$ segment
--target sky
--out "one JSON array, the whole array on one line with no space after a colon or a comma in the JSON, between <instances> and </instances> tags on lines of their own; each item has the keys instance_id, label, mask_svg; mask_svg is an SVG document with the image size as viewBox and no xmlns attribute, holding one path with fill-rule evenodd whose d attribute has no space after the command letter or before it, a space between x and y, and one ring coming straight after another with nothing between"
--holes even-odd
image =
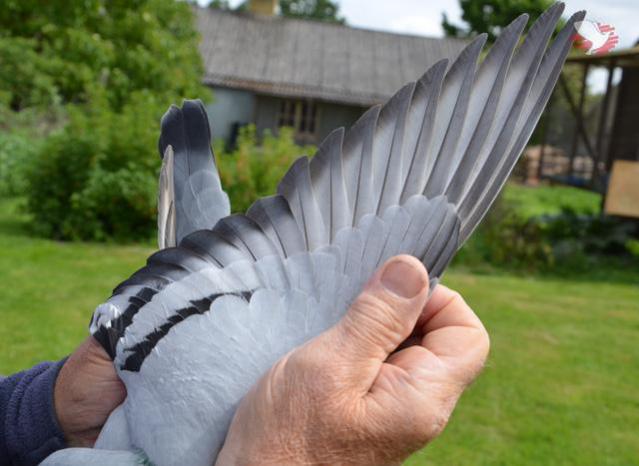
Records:
<instances>
[{"instance_id":1,"label":"sky","mask_svg":"<svg viewBox=\"0 0 639 466\"><path fill-rule=\"evenodd\" d=\"M442 37L441 18L444 11L450 21L457 24L461 23L461 11L458 0L337 0L341 13L346 18L348 25L364 28L437 37ZM584 8L588 13L586 18L609 24L615 27L620 40L618 48L632 47L639 39L639 0L566 0L565 17ZM593 91L600 91L605 85L605 71L596 69L590 76L589 83ZM242 0L229 0L232 6L239 4ZM198 0L202 4L206 4L208 0Z\"/></svg>"}]
</instances>

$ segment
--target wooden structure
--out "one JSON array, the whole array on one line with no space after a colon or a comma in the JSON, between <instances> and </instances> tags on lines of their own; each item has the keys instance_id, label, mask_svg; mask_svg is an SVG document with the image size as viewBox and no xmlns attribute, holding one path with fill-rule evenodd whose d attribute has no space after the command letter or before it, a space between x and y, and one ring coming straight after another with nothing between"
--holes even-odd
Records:
<instances>
[{"instance_id":1,"label":"wooden structure","mask_svg":"<svg viewBox=\"0 0 639 466\"><path fill-rule=\"evenodd\" d=\"M639 161L639 44L632 48L601 55L581 55L569 57L566 66L579 66L581 70L581 84L578 96L573 95L563 75L560 78L558 90L564 94L575 123L575 129L568 154L570 162L567 173L550 177L553 181L589 189L601 193L605 196L608 191L610 175L614 162L618 160ZM588 73L595 67L604 67L607 71L607 86L602 100L595 131L587 129L584 112ZM542 141L539 168L539 178L542 178L541 170L544 163L544 148L547 144L544 127L548 122L542 121ZM576 172L576 161L585 157L589 158L591 162L584 164L592 168L585 174ZM618 68L621 72L621 80L617 86L613 86L613 75ZM583 148L582 153L578 153L578 147ZM546 112L545 120L551 112ZM639 206L639 197L635 201Z\"/></svg>"},{"instance_id":2,"label":"wooden structure","mask_svg":"<svg viewBox=\"0 0 639 466\"><path fill-rule=\"evenodd\" d=\"M616 160L613 165L609 186L605 202L604 211L606 214L630 217L639 218L639 161Z\"/></svg>"}]
</instances>

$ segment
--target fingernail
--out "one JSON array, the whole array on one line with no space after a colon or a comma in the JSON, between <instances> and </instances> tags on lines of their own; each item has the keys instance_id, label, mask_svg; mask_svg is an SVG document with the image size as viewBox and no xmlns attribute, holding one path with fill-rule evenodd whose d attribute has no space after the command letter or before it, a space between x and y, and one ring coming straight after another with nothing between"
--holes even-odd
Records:
<instances>
[{"instance_id":1,"label":"fingernail","mask_svg":"<svg viewBox=\"0 0 639 466\"><path fill-rule=\"evenodd\" d=\"M426 285L427 277L418 267L418 263L401 259L396 259L386 265L381 278L382 285L390 292L404 299L410 299L418 295Z\"/></svg>"}]
</instances>

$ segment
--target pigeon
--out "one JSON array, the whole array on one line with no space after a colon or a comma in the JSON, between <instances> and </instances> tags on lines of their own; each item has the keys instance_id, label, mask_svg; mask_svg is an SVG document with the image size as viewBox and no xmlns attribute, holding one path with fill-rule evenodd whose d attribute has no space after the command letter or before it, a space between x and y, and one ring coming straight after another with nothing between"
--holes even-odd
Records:
<instances>
[{"instance_id":1,"label":"pigeon","mask_svg":"<svg viewBox=\"0 0 639 466\"><path fill-rule=\"evenodd\" d=\"M173 107L163 119L160 147L165 167L161 176L159 233L161 250L150 257L146 265L117 287L110 298L96 309L89 329L109 354L127 389L127 399L109 416L93 450L61 450L45 461L44 465L112 464L113 451L131 454L119 464L136 464L208 466L215 463L238 403L259 378L283 355L337 323L377 268L395 254L411 254L424 262L434 287L455 254L477 226L500 191L534 129L554 87L573 40L575 22L583 20L585 12L574 14L549 45L564 6L558 2L541 15L520 44L528 16L522 15L506 27L480 62L486 34L473 39L450 66L447 59L436 63L418 80L405 85L385 104L371 107L348 131L340 128L328 135L312 158L297 158L278 185L277 194L257 200L245 214L230 215L208 145L209 131L204 109L196 102L186 101L181 110ZM201 165L190 161L194 154L205 155Z\"/></svg>"}]
</instances>

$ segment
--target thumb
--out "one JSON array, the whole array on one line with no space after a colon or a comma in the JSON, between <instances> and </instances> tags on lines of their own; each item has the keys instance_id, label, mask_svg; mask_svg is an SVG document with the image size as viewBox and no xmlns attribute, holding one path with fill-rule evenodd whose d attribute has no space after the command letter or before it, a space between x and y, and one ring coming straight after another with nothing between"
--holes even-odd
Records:
<instances>
[{"instance_id":1,"label":"thumb","mask_svg":"<svg viewBox=\"0 0 639 466\"><path fill-rule=\"evenodd\" d=\"M371 384L381 365L392 352L411 334L428 298L429 289L427 271L421 262L412 256L402 255L390 259L378 270L342 319L332 330L340 344L340 357L348 364L353 364L360 369L366 366L372 371Z\"/></svg>"}]
</instances>

